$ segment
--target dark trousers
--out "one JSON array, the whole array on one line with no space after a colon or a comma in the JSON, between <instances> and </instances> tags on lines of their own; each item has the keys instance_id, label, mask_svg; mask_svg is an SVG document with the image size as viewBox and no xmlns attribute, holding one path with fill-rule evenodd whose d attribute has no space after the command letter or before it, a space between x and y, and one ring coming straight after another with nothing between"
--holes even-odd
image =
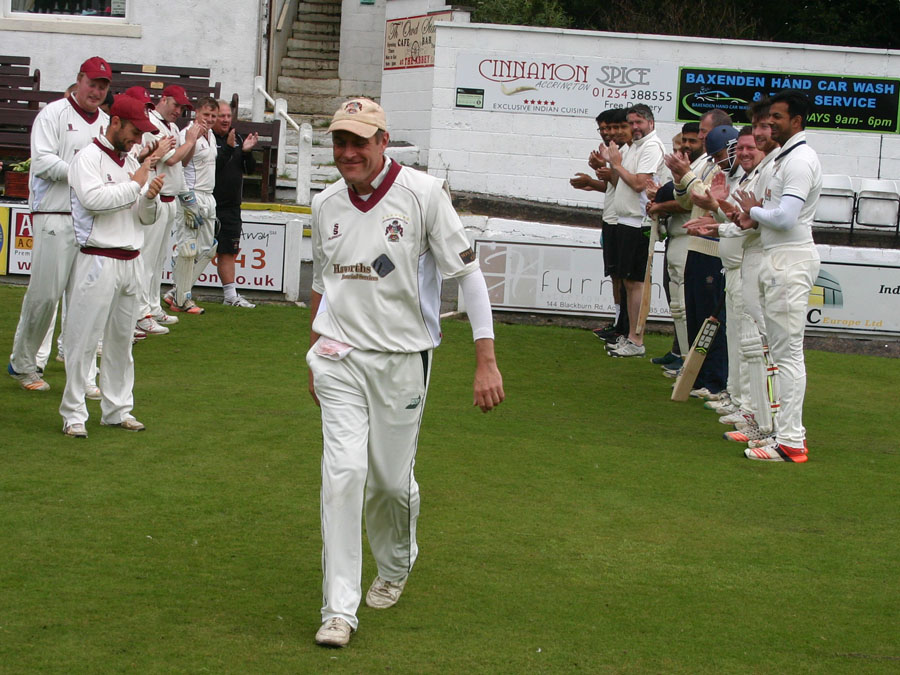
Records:
<instances>
[{"instance_id":1,"label":"dark trousers","mask_svg":"<svg viewBox=\"0 0 900 675\"><path fill-rule=\"evenodd\" d=\"M685 300L688 337L692 344L706 318L714 315L722 322L695 382L694 388L706 388L713 393L717 393L725 389L727 383L728 365L727 345L725 333L724 278L721 259L694 251L688 251L685 272Z\"/></svg>"}]
</instances>

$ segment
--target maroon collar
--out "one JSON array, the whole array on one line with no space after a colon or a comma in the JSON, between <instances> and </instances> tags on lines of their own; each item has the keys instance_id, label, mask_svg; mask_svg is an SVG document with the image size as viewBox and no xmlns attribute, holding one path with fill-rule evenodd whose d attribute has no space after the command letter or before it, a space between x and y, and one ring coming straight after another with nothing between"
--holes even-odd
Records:
<instances>
[{"instance_id":1,"label":"maroon collar","mask_svg":"<svg viewBox=\"0 0 900 675\"><path fill-rule=\"evenodd\" d=\"M98 147L112 159L121 167L124 167L125 161L125 157L117 152L107 147L99 141L96 137L92 142Z\"/></svg>"},{"instance_id":2,"label":"maroon collar","mask_svg":"<svg viewBox=\"0 0 900 675\"><path fill-rule=\"evenodd\" d=\"M400 164L395 161L391 161L391 164L383 181L367 200L362 199L348 184L347 189L351 203L361 212L366 213L372 209L380 201L390 188L402 168Z\"/></svg>"},{"instance_id":3,"label":"maroon collar","mask_svg":"<svg viewBox=\"0 0 900 675\"><path fill-rule=\"evenodd\" d=\"M71 94L67 99L75 110L84 120L90 124L92 124L96 122L99 116L99 109L94 111L92 114L82 109Z\"/></svg>"}]
</instances>

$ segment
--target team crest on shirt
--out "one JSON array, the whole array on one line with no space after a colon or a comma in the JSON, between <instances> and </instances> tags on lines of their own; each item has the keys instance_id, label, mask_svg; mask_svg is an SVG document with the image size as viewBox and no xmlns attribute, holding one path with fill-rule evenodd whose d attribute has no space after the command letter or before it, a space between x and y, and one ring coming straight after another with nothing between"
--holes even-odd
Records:
<instances>
[{"instance_id":1,"label":"team crest on shirt","mask_svg":"<svg viewBox=\"0 0 900 675\"><path fill-rule=\"evenodd\" d=\"M384 218L382 223L385 227L385 236L389 242L398 242L404 233L404 225L408 227L408 221L405 217L393 215Z\"/></svg>"}]
</instances>

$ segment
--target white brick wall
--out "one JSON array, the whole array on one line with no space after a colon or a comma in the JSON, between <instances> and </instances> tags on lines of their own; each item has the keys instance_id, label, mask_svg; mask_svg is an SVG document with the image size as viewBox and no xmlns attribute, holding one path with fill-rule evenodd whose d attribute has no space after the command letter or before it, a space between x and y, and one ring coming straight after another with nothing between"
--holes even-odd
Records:
<instances>
[{"instance_id":1,"label":"white brick wall","mask_svg":"<svg viewBox=\"0 0 900 675\"><path fill-rule=\"evenodd\" d=\"M62 18L56 23L61 26L72 26L72 33L19 32L12 27L2 31L2 53L31 56L31 68L41 69L41 89L63 91L75 80L79 65L87 58L98 55L111 62L139 63L211 68L212 81L221 81L223 97L230 98L233 93L239 93L242 105L249 105L252 97L253 79L256 74L260 3L229 0L223 3L187 2L167 2L163 12L157 3L137 2L129 3L129 15L132 22L140 26L140 38L77 34L77 23Z\"/></svg>"},{"instance_id":2,"label":"white brick wall","mask_svg":"<svg viewBox=\"0 0 900 675\"><path fill-rule=\"evenodd\" d=\"M900 73L900 51L856 50L850 53L834 47L617 34L537 28L443 23L438 25L436 63L432 73L430 133L426 135L421 126L403 126L421 118L404 115L414 109L427 116L427 103L411 95L412 78L404 71L385 71L383 81L383 102L396 138L407 136L427 152L429 171L448 179L452 189L529 198L533 200L597 208L603 196L572 189L567 180L578 171L585 171L587 155L599 142L593 119L455 109L456 61L459 54L474 50L549 56L596 57L608 54L655 62L670 61L674 64L779 71L789 66L791 71L893 77ZM900 138L896 135L852 132L810 131L810 143L821 156L824 173L840 173L861 177L878 177L889 178L900 179ZM657 130L667 148L682 125L671 120L657 120ZM424 78L417 84L425 95L429 83ZM404 0L392 0L390 7Z\"/></svg>"},{"instance_id":3,"label":"white brick wall","mask_svg":"<svg viewBox=\"0 0 900 675\"><path fill-rule=\"evenodd\" d=\"M341 96L350 96L360 95L376 98L380 97L386 0L376 0L374 5L361 5L358 0L342 0L341 23L339 76L341 80Z\"/></svg>"},{"instance_id":4,"label":"white brick wall","mask_svg":"<svg viewBox=\"0 0 900 675\"><path fill-rule=\"evenodd\" d=\"M418 147L419 151L418 163L423 165L428 162L428 151L431 140L432 124L431 120L434 68L412 68L383 71L381 75L381 104L388 113L388 123L393 139L409 142ZM395 19L422 15L435 11L450 10L442 0L390 0L387 5L385 21ZM467 13L456 13L454 21L468 21ZM454 101L448 101L444 107L450 107Z\"/></svg>"}]
</instances>

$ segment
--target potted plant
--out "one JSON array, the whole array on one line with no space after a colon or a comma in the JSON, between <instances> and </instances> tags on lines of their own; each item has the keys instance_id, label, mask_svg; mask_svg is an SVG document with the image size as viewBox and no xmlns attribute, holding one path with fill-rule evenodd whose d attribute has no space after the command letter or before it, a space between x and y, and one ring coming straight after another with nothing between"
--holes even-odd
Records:
<instances>
[{"instance_id":1,"label":"potted plant","mask_svg":"<svg viewBox=\"0 0 900 675\"><path fill-rule=\"evenodd\" d=\"M30 158L11 166L9 171L6 172L5 187L5 196L9 198L28 199L29 195L30 167Z\"/></svg>"}]
</instances>

